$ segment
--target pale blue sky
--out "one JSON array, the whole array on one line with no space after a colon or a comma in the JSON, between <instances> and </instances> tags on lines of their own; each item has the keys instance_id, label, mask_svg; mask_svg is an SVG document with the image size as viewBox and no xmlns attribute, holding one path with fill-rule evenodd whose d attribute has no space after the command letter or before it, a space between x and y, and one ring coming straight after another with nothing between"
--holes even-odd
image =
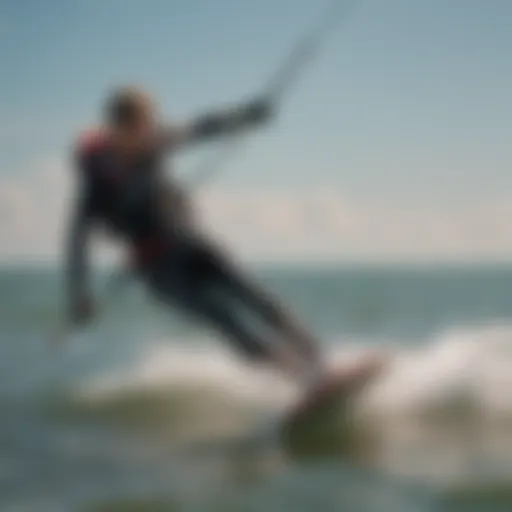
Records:
<instances>
[{"instance_id":1,"label":"pale blue sky","mask_svg":"<svg viewBox=\"0 0 512 512\"><path fill-rule=\"evenodd\" d=\"M418 204L434 209L449 204L475 204L509 196L512 183L512 2L505 0L368 0L359 2L349 21L333 35L317 60L306 71L288 99L275 126L255 138L247 152L229 167L219 184L265 188L303 188L318 184L336 187L355 200ZM101 100L111 85L132 80L147 85L161 100L169 117L181 118L210 106L232 102L257 92L300 35L312 25L328 2L313 0L0 0L0 59L2 87L0 98L0 170L5 177L32 172L34 160L61 156L79 127L95 120Z\"/></svg>"}]
</instances>

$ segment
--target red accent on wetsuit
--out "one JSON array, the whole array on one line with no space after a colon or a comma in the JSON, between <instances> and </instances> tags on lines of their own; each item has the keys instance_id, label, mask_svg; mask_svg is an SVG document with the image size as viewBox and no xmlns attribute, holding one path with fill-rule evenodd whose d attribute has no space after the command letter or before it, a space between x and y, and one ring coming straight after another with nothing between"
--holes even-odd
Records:
<instances>
[{"instance_id":1,"label":"red accent on wetsuit","mask_svg":"<svg viewBox=\"0 0 512 512\"><path fill-rule=\"evenodd\" d=\"M83 133L79 138L78 144L78 148L81 154L85 156L90 155L107 147L110 140L106 131L101 129L90 129Z\"/></svg>"}]
</instances>

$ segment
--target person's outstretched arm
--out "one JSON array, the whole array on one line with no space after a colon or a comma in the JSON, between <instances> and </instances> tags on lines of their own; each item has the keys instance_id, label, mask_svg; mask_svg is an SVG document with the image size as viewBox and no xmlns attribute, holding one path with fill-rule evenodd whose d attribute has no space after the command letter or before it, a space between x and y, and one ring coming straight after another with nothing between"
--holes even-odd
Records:
<instances>
[{"instance_id":1,"label":"person's outstretched arm","mask_svg":"<svg viewBox=\"0 0 512 512\"><path fill-rule=\"evenodd\" d=\"M235 108L231 108L203 115L198 117L191 122L182 126L164 128L164 144L168 150L173 150L180 149L191 144L202 142L218 137L257 127L268 121L273 113L273 107L270 102L263 98L246 103Z\"/></svg>"}]
</instances>

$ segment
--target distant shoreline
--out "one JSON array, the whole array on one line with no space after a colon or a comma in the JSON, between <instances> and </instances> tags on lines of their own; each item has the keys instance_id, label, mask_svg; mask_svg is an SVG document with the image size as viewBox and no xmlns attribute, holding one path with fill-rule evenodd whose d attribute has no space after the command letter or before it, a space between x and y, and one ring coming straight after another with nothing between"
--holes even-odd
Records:
<instances>
[{"instance_id":1,"label":"distant shoreline","mask_svg":"<svg viewBox=\"0 0 512 512\"><path fill-rule=\"evenodd\" d=\"M287 261L283 260L267 261L247 261L246 264L251 268L263 271L295 271L319 271L323 270L328 271L332 270L347 271L417 271L421 272L428 271L494 271L498 270L512 271L512 258L511 260L481 261L462 260L458 261L445 260L431 261L394 261L350 260L334 261L330 260L322 261ZM60 270L61 264L49 261L6 261L0 263L0 272L47 271L51 272ZM113 270L116 265L109 263L98 263L93 266L99 272Z\"/></svg>"}]
</instances>

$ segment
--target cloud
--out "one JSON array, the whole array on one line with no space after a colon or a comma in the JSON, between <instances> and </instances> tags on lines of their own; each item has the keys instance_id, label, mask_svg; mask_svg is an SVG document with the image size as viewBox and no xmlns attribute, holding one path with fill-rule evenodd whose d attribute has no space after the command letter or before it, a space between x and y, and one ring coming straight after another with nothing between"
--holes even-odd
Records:
<instances>
[{"instance_id":1,"label":"cloud","mask_svg":"<svg viewBox=\"0 0 512 512\"><path fill-rule=\"evenodd\" d=\"M356 202L335 187L324 186L304 191L213 188L204 190L198 196L199 213L205 224L245 258L260 260L443 260L492 260L508 258L512 250L512 234L508 225L512 214L512 201L437 209L417 206L407 207L392 203ZM59 256L72 186L72 172L64 162L52 158L35 161L21 177L0 179L0 255L2 260L52 258Z\"/></svg>"},{"instance_id":2,"label":"cloud","mask_svg":"<svg viewBox=\"0 0 512 512\"><path fill-rule=\"evenodd\" d=\"M384 203L356 203L334 188L320 188L299 193L281 192L218 191L205 194L203 208L211 225L216 226L243 249L264 258L267 250L276 256L294 259L437 260L441 259L460 260L489 260L507 258L512 250L512 236L508 223L512 210L512 203L506 202L446 209L442 212L434 208L407 207Z\"/></svg>"},{"instance_id":3,"label":"cloud","mask_svg":"<svg viewBox=\"0 0 512 512\"><path fill-rule=\"evenodd\" d=\"M69 171L61 160L47 158L31 163L22 175L15 176L11 173L4 173L0 181L0 259L5 260L21 258L36 258L53 256L56 252L56 247L62 244L59 239L61 235L64 219L70 196L71 182Z\"/></svg>"}]
</instances>

